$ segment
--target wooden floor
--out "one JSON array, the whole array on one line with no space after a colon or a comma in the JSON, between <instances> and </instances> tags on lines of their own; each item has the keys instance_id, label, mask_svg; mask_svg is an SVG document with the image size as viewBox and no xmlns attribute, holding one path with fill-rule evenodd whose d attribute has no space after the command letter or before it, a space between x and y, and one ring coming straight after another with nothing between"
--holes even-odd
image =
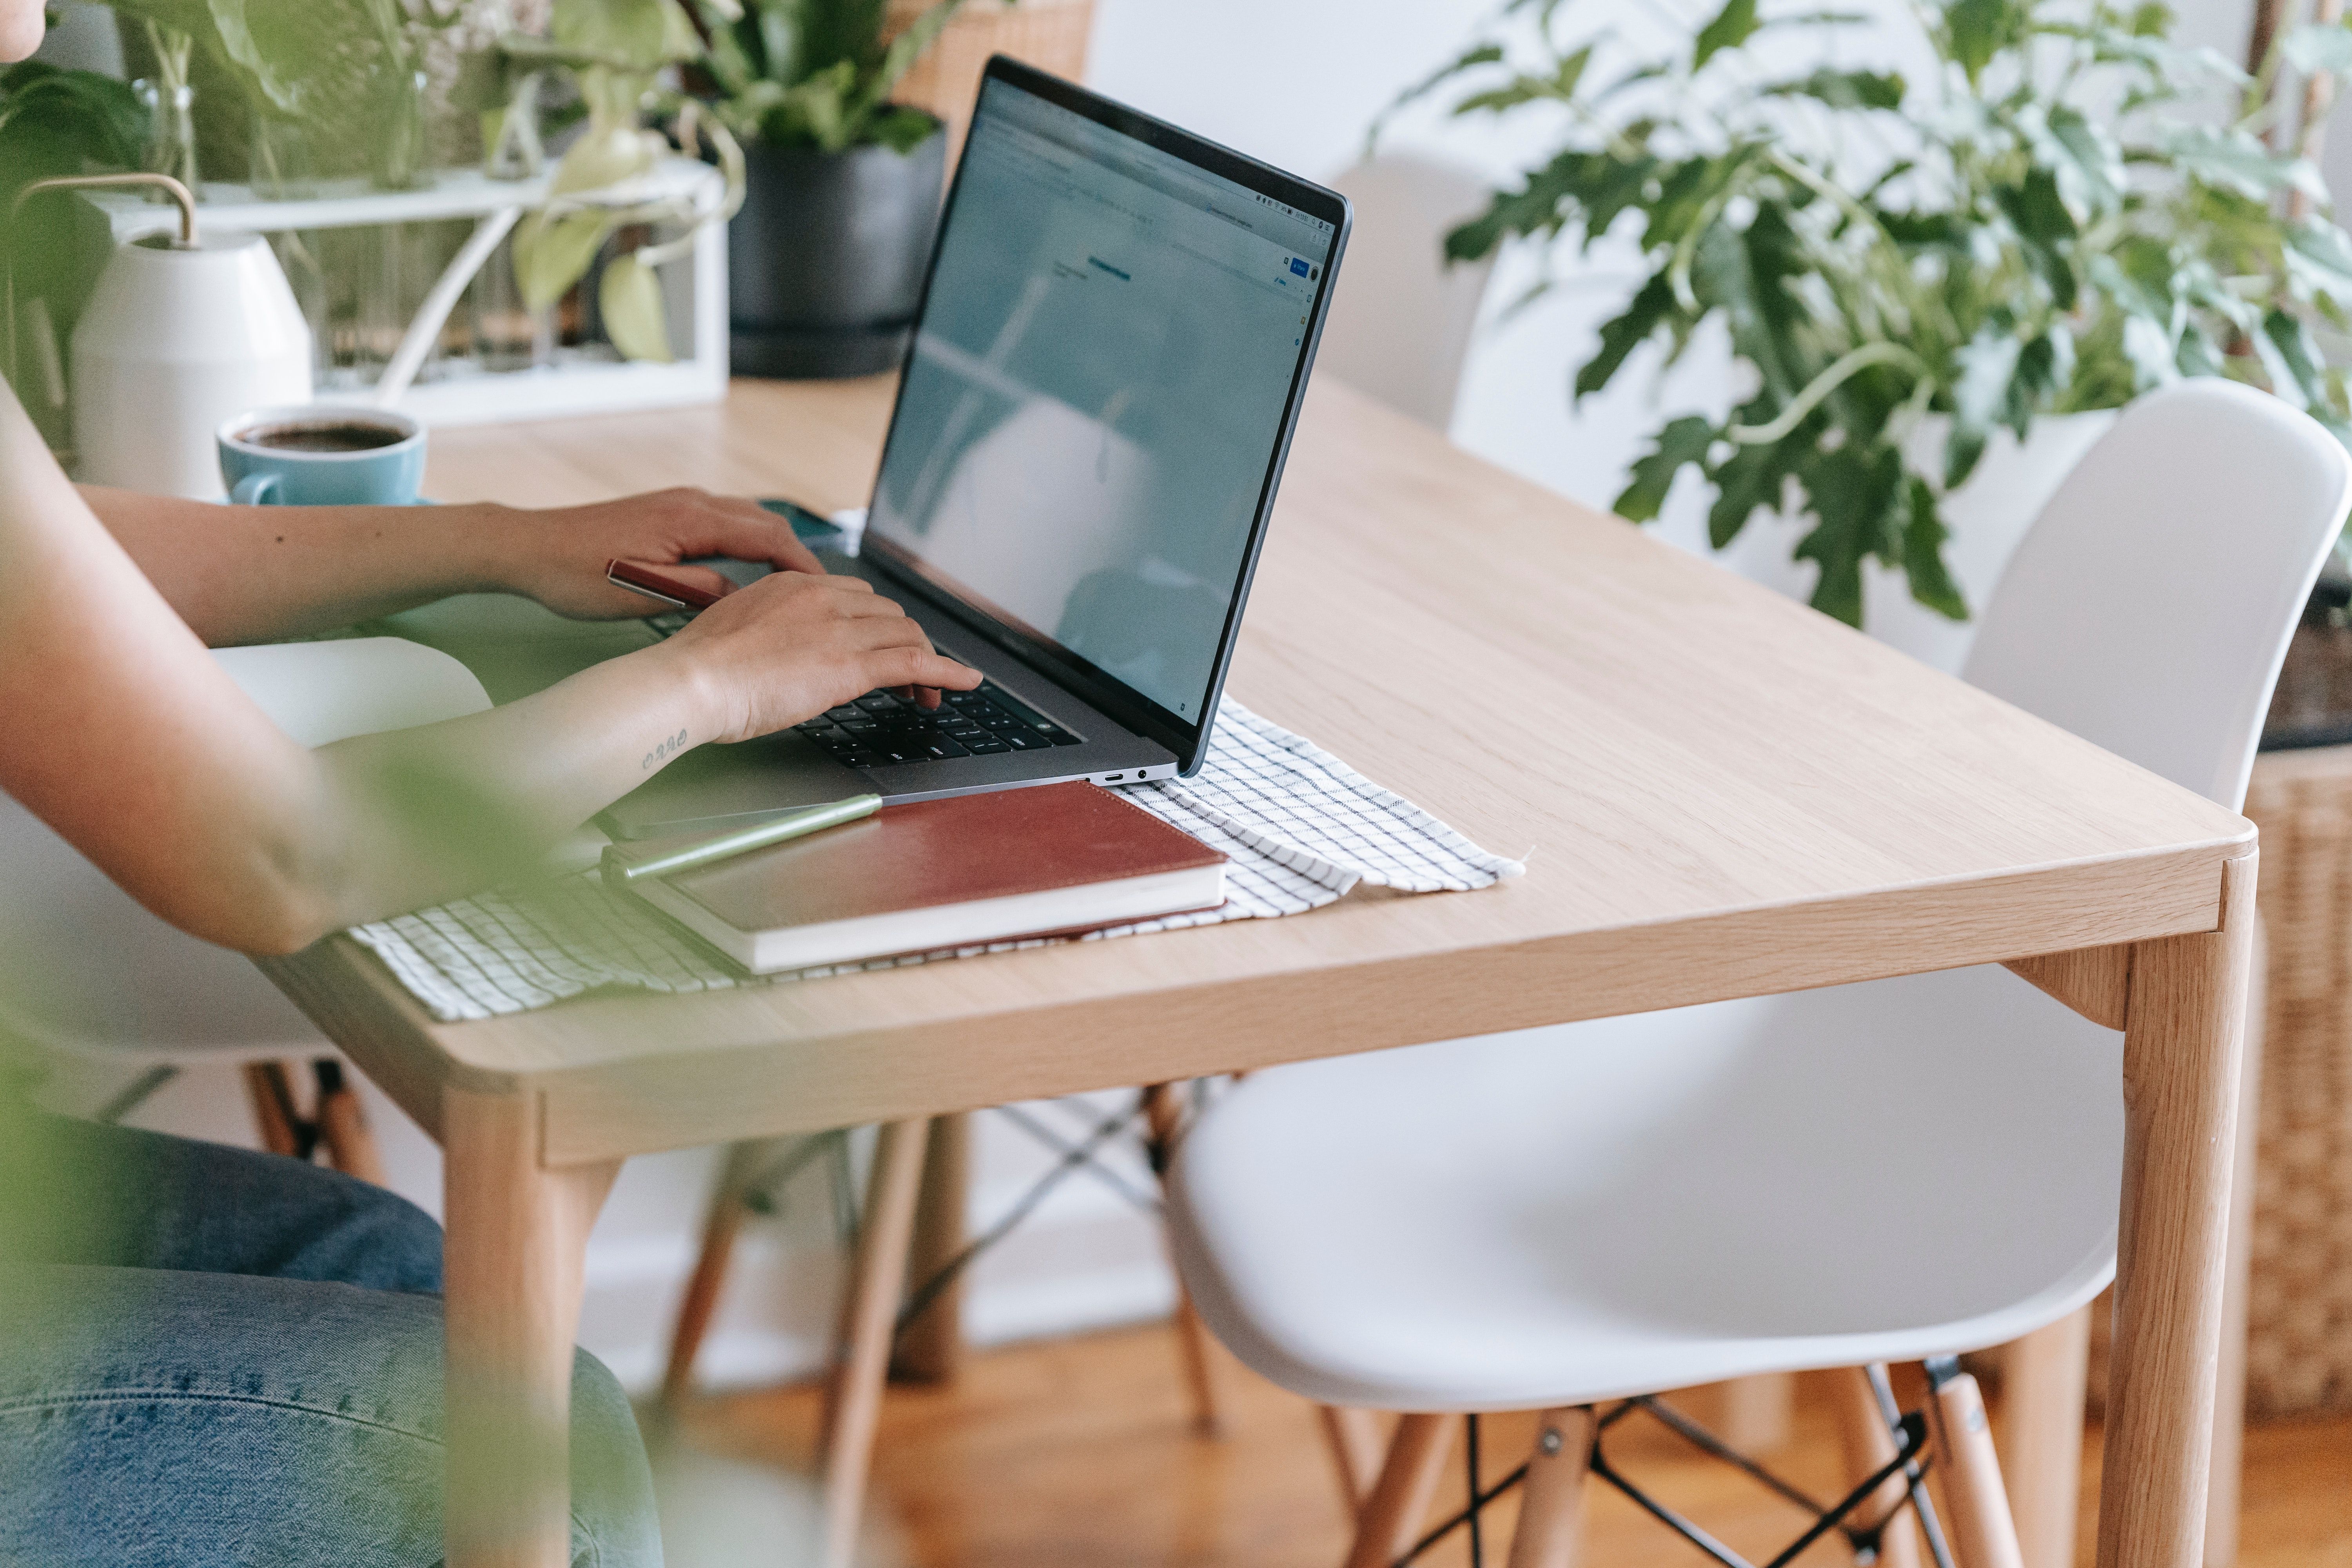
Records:
<instances>
[{"instance_id":1,"label":"wooden floor","mask_svg":"<svg viewBox=\"0 0 2352 1568\"><path fill-rule=\"evenodd\" d=\"M1310 1406L1226 1361L1222 1370L1229 1415L1223 1436L1206 1440L1190 1431L1171 1335L1157 1327L1032 1345L971 1357L961 1380L947 1388L894 1388L886 1406L873 1496L870 1561L906 1568L1335 1568L1345 1543L1345 1525ZM2352 1568L2352 1418L2262 1425L2249 1432L2242 1568ZM1610 1438L1617 1465L1754 1562L1769 1561L1803 1528L1801 1514L1743 1478L1634 1420ZM680 1431L697 1448L789 1469L807 1467L819 1405L811 1389L712 1397L687 1412ZM1609 1568L1701 1565L1706 1561L1614 1494L1595 1498L1588 1562ZM1772 1463L1788 1479L1822 1497L1844 1490L1833 1429L1820 1388L1801 1381L1795 1440ZM1481 1425L1487 1485L1524 1459L1532 1428L1528 1417L1492 1417ZM1508 1497L1488 1510L1487 1562L1501 1568L1513 1508ZM1462 1568L1471 1558L1459 1532L1419 1561L1432 1568ZM1798 1560L1815 1568L1853 1562L1835 1537ZM1434 1518L1459 1509L1465 1483L1455 1479ZM2096 1497L2096 1432L2091 1433L2085 1498ZM2081 1563L2091 1559L2087 1507Z\"/></svg>"}]
</instances>

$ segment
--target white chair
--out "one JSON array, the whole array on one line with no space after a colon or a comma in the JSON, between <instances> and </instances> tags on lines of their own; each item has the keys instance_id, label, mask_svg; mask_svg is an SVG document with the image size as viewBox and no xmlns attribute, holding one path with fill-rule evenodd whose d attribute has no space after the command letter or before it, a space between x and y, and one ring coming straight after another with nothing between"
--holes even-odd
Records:
<instances>
[{"instance_id":1,"label":"white chair","mask_svg":"<svg viewBox=\"0 0 2352 1568\"><path fill-rule=\"evenodd\" d=\"M1444 1452L1447 1413L1545 1410L1511 1568L1569 1563L1597 1403L1744 1375L1934 1358L1942 1403L1954 1407L1955 1543L1977 1568L2018 1561L1989 1440L1966 1411L1974 1387L1940 1357L2016 1340L2081 1308L2113 1277L2122 1148L2120 1038L1995 966L1339 1058L1254 1074L1206 1110L1181 1146L1171 1184L1171 1237L1201 1313L1227 1345L1268 1378L1319 1401L1406 1411L1378 1486L1360 1515L1354 1568L1393 1563L1412 1543ZM2196 381L2146 397L2082 462L2042 513L1990 605L1965 678L2221 803L2241 804L2264 708L2294 625L2352 493L2352 460L2319 426L2276 400L2221 381ZM1900 1474L1858 1510L1866 1524L1902 1502Z\"/></svg>"},{"instance_id":2,"label":"white chair","mask_svg":"<svg viewBox=\"0 0 2352 1568\"><path fill-rule=\"evenodd\" d=\"M264 1145L278 1152L308 1156L313 1140L323 1142L338 1168L380 1182L382 1167L332 1045L242 956L186 935L150 914L18 803L0 795L0 950L8 956L0 995L0 1031L42 1051L134 1079L104 1110L111 1120L184 1068L202 1063L243 1068ZM217 650L214 658L290 737L307 746L455 717L491 706L478 679L449 656L398 638L363 638ZM318 1079L319 1102L307 1120L297 1111L284 1061L309 1059Z\"/></svg>"},{"instance_id":3,"label":"white chair","mask_svg":"<svg viewBox=\"0 0 2352 1568\"><path fill-rule=\"evenodd\" d=\"M1444 430L1450 425L1471 332L1480 314L1493 259L1448 266L1443 257L1445 232L1481 211L1491 193L1486 182L1470 170L1416 154L1382 154L1339 175L1332 183L1355 206L1354 226L1318 356L1318 374L1335 375L1391 406Z\"/></svg>"}]
</instances>

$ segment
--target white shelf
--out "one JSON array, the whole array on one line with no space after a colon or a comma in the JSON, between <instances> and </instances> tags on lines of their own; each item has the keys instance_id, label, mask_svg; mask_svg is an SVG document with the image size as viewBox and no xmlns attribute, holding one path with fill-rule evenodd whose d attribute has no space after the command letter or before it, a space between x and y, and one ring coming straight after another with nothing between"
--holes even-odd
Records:
<instances>
[{"instance_id":1,"label":"white shelf","mask_svg":"<svg viewBox=\"0 0 2352 1568\"><path fill-rule=\"evenodd\" d=\"M421 189L395 192L379 190L358 178L320 183L318 195L295 201L258 198L247 185L206 181L199 186L198 229L260 233L420 222L468 217L508 207L534 207L547 201L549 174L524 180L494 180L478 169L434 171ZM646 178L575 198L599 205L622 206L667 197L703 194L723 179L717 169L689 158L664 159ZM118 243L173 228L178 209L123 192L91 192L89 198L107 216Z\"/></svg>"},{"instance_id":2,"label":"white shelf","mask_svg":"<svg viewBox=\"0 0 2352 1568\"><path fill-rule=\"evenodd\" d=\"M536 369L461 374L411 385L399 405L430 426L465 425L713 402L724 396L728 372L727 255L722 226L699 226L690 255L659 269L671 332L682 357L673 363L622 363L572 357ZM268 233L470 219L507 208L537 206L546 203L550 176L518 181L492 180L478 170L436 171L421 189L401 192L376 191L359 179L321 183L320 195L299 200L259 200L246 185L205 183L197 210L199 233ZM640 180L579 197L609 207L686 196L701 210L716 210L724 195L723 175L716 168L685 157L670 157ZM111 191L82 193L108 219L118 244L176 227L178 208ZM364 386L330 386L318 393L323 403L364 401Z\"/></svg>"}]
</instances>

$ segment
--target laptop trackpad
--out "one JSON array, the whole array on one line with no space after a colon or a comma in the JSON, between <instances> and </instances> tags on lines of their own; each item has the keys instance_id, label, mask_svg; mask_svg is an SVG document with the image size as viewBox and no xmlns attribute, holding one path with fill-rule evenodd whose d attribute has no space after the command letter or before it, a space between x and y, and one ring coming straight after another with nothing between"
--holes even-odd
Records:
<instances>
[{"instance_id":1,"label":"laptop trackpad","mask_svg":"<svg viewBox=\"0 0 2352 1568\"><path fill-rule=\"evenodd\" d=\"M668 765L659 775L615 803L595 820L615 839L635 839L746 826L766 816L872 792L871 783L796 733L785 732L736 744L700 746Z\"/></svg>"}]
</instances>

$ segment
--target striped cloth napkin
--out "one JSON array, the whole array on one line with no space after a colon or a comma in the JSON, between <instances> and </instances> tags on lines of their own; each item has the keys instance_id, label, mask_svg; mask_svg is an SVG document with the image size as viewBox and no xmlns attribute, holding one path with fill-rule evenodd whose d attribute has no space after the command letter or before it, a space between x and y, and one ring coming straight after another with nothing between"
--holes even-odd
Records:
<instances>
[{"instance_id":1,"label":"striped cloth napkin","mask_svg":"<svg viewBox=\"0 0 2352 1568\"><path fill-rule=\"evenodd\" d=\"M1207 759L1195 777L1130 786L1124 797L1230 857L1223 907L1052 941L1097 941L1221 921L1295 915L1333 902L1362 881L1412 892L1476 889L1523 873L1523 864L1486 852L1446 825L1304 740L1227 699L1221 705ZM447 1022L536 1009L589 991L615 986L674 993L801 982L842 973L909 965L1047 944L1045 940L992 944L759 976L749 976L636 899L607 890L593 871L529 888L489 892L352 930L436 1018Z\"/></svg>"}]
</instances>

